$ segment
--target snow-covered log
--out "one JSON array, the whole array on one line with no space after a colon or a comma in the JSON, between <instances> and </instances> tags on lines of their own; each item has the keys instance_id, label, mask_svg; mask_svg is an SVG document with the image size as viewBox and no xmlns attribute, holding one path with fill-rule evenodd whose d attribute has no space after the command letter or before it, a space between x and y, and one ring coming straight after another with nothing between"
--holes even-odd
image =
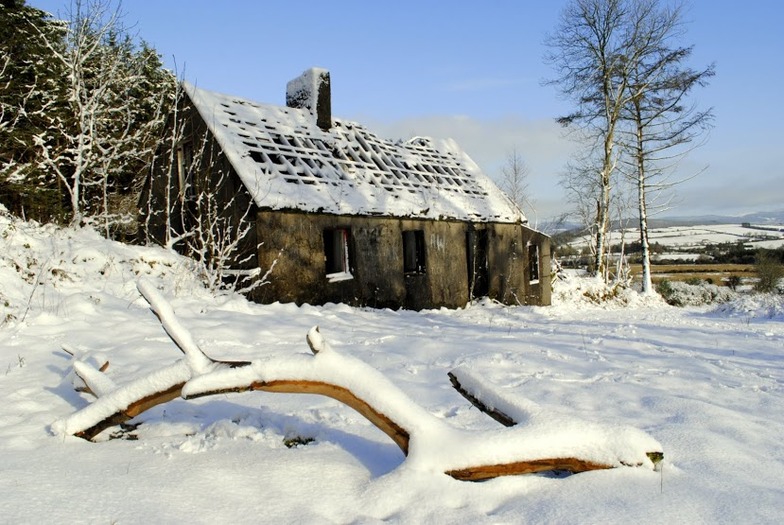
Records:
<instances>
[{"instance_id":1,"label":"snow-covered log","mask_svg":"<svg viewBox=\"0 0 784 525\"><path fill-rule=\"evenodd\" d=\"M296 355L278 359L253 362L248 367L223 370L194 378L185 385L182 394L186 399L216 394L257 390L268 392L318 394L330 397L352 408L385 433L407 454L409 446L410 428L416 428L417 418L429 414L416 404L379 372L362 362L336 353L328 346L321 336L317 326L307 334L307 340L314 356Z\"/></svg>"},{"instance_id":2,"label":"snow-covered log","mask_svg":"<svg viewBox=\"0 0 784 525\"><path fill-rule=\"evenodd\" d=\"M103 373L106 368L96 368L85 362L77 360L73 363L74 373L85 383L84 391L98 397L105 395L117 389L116 383Z\"/></svg>"},{"instance_id":3,"label":"snow-covered log","mask_svg":"<svg viewBox=\"0 0 784 525\"><path fill-rule=\"evenodd\" d=\"M526 422L541 413L542 409L537 403L523 398L506 396L494 388L488 387L485 381L478 377L464 365L449 371L448 376L454 388L478 409L505 426L509 427Z\"/></svg>"},{"instance_id":4,"label":"snow-covered log","mask_svg":"<svg viewBox=\"0 0 784 525\"><path fill-rule=\"evenodd\" d=\"M477 408L506 427L520 426L560 428L567 428L576 424L586 429L602 427L595 423L580 420L572 415L566 415L552 409L545 410L538 404L527 399L505 395L479 378L464 365L449 372L448 375L454 388ZM559 458L560 466L551 465L546 461L531 463L532 472L548 470L565 470L573 472L603 468L602 466L594 466L576 458ZM646 451L646 456L656 469L664 458L661 447L651 442L650 449ZM465 475L481 475L481 472L465 472ZM625 431L639 432L626 426ZM628 466L638 466L638 464L622 463Z\"/></svg>"},{"instance_id":5,"label":"snow-covered log","mask_svg":"<svg viewBox=\"0 0 784 525\"><path fill-rule=\"evenodd\" d=\"M246 362L225 362L212 359L202 352L187 329L180 324L171 306L153 286L141 280L137 287L174 343L185 354L185 358L143 377L135 379L123 385L118 385L103 373L108 363L97 369L78 359L73 364L75 373L86 385L81 390L96 396L97 400L68 417L55 421L51 429L58 433L68 434L92 440L105 429L125 422L153 407L181 396L181 390L186 381L196 375L220 368L246 365ZM75 355L70 349L64 348L70 354Z\"/></svg>"},{"instance_id":6,"label":"snow-covered log","mask_svg":"<svg viewBox=\"0 0 784 525\"><path fill-rule=\"evenodd\" d=\"M179 397L184 384L191 376L191 372L184 360L179 360L173 364L140 378L135 379L106 392L101 388L94 388L102 381L95 381L94 369L85 376L81 376L89 366L76 365L77 373L85 382L90 390L97 398L94 402L67 417L55 421L52 425L52 430L56 433L74 435L91 441L105 429L125 422L153 407Z\"/></svg>"},{"instance_id":7,"label":"snow-covered log","mask_svg":"<svg viewBox=\"0 0 784 525\"><path fill-rule=\"evenodd\" d=\"M514 426L517 422L499 408L494 405L488 404L488 402L478 396L475 391L470 390L465 387L454 371L447 373L450 381L455 389L474 406L501 424L507 427Z\"/></svg>"},{"instance_id":8,"label":"snow-covered log","mask_svg":"<svg viewBox=\"0 0 784 525\"><path fill-rule=\"evenodd\" d=\"M333 398L353 408L390 437L407 456L406 463L412 469L442 472L457 479L477 481L500 476L555 470L576 472L625 466L645 466L652 468L662 453L660 444L643 432L630 427L592 423L565 416L555 417L534 403L511 400L480 386L481 382L463 369L455 369L450 375L455 383L489 413L503 414L510 427L483 431L458 429L425 410L381 373L358 359L338 353L325 341L317 327L312 328L306 338L312 353L275 357L249 362L225 362L213 360L201 350L185 327L180 324L170 306L154 288L143 284L138 287L178 347L186 354L186 358L158 371L120 386L105 378L100 371L80 363L75 365L77 372L97 398L93 403L53 425L54 431L92 439L102 430L125 421L156 405L179 396L186 398L253 390L270 392L319 394Z\"/></svg>"}]
</instances>

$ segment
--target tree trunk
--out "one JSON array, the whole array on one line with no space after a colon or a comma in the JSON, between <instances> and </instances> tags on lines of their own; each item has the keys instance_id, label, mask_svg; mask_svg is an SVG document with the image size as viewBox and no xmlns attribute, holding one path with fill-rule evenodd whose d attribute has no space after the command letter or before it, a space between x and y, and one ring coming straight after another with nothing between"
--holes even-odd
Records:
<instances>
[{"instance_id":1,"label":"tree trunk","mask_svg":"<svg viewBox=\"0 0 784 525\"><path fill-rule=\"evenodd\" d=\"M647 179L645 157L644 130L639 99L635 98L633 102L636 122L636 140L637 142L635 150L637 174L638 207L641 250L642 276L642 293L647 295L653 293L649 242L648 231L646 184Z\"/></svg>"}]
</instances>

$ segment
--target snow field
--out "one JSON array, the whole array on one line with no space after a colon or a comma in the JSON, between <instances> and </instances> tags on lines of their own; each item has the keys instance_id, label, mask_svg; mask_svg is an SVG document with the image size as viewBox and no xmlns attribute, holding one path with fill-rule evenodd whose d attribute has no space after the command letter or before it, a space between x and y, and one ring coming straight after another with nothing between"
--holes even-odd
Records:
<instances>
[{"instance_id":1,"label":"snow field","mask_svg":"<svg viewBox=\"0 0 784 525\"><path fill-rule=\"evenodd\" d=\"M16 221L0 214L0 443L0 516L8 523L209 523L224 522L247 523L777 523L784 510L784 444L784 304L781 297L747 296L717 308L673 308L655 300L635 298L598 307L581 298L586 282L576 279L558 283L555 306L510 308L484 302L463 309L417 312L361 309L344 306L255 305L231 294L212 298L198 283L185 260L162 250L114 244L87 230L62 230ZM52 423L86 406L92 398L74 391L71 361L63 343L94 364L109 360L108 376L118 385L167 366L182 357L135 288L140 276L155 284L202 349L214 358L254 360L309 353L304 336L315 324L335 351L367 363L427 411L458 429L494 430L501 426L471 406L451 388L446 373L461 366L509 399L527 399L547 418L571 418L640 429L662 444L666 456L662 472L627 467L566 476L548 474L501 478L481 483L461 482L410 463L388 437L348 407L325 397L256 392L171 401L139 416L136 440L103 438L99 444L53 433ZM288 449L283 440L312 441Z\"/></svg>"}]
</instances>

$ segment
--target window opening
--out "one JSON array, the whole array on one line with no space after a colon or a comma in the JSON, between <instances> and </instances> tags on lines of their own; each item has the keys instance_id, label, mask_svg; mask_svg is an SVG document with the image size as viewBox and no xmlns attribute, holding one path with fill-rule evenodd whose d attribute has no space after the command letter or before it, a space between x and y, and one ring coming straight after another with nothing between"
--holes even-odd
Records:
<instances>
[{"instance_id":1,"label":"window opening","mask_svg":"<svg viewBox=\"0 0 784 525\"><path fill-rule=\"evenodd\" d=\"M425 273L426 268L425 261L425 239L423 230L410 230L402 232L403 240L403 260L405 273L416 273L421 274Z\"/></svg>"},{"instance_id":2,"label":"window opening","mask_svg":"<svg viewBox=\"0 0 784 525\"><path fill-rule=\"evenodd\" d=\"M350 230L345 228L338 228L334 229L325 229L323 233L326 275L333 279L342 277L347 278L351 278L350 270L349 249L349 240Z\"/></svg>"},{"instance_id":3,"label":"window opening","mask_svg":"<svg viewBox=\"0 0 784 525\"><path fill-rule=\"evenodd\" d=\"M530 244L528 247L528 259L529 281L532 285L539 282L539 266L540 262L539 257L539 246L535 244Z\"/></svg>"}]
</instances>

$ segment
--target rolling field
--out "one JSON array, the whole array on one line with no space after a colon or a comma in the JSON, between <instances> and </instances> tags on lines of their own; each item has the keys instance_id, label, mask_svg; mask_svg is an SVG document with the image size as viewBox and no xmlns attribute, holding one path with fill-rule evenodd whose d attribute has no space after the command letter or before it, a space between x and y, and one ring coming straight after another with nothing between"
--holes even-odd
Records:
<instances>
[{"instance_id":1,"label":"rolling field","mask_svg":"<svg viewBox=\"0 0 784 525\"><path fill-rule=\"evenodd\" d=\"M671 261L675 259L696 261L705 248L712 245L743 243L747 249L776 249L784 246L784 225L763 225L716 224L709 225L683 226L651 229L649 233L650 244L657 243L666 247L666 252L655 256L651 268L653 282L670 281L687 281L698 279L718 285L726 285L732 276L740 277L742 285L752 284L756 277L754 264L713 264L707 263L657 264L656 259ZM623 237L619 231L611 232L609 241L613 244L634 242L640 237L637 229L626 230ZM588 248L591 239L584 237L571 241L570 246L579 249ZM640 264L630 264L631 270L635 279L639 279L642 272Z\"/></svg>"},{"instance_id":2,"label":"rolling field","mask_svg":"<svg viewBox=\"0 0 784 525\"><path fill-rule=\"evenodd\" d=\"M715 245L727 243L734 244L740 242L753 249L761 248L774 249L784 246L784 225L745 226L737 224L721 224L717 225L705 225L653 228L649 230L649 240L651 244L658 243L680 252L692 250L697 251L709 245ZM622 240L627 243L639 240L639 229L627 229L623 235L617 230L610 232L609 240L610 244L619 244ZM585 236L576 239L568 244L578 249L587 247L591 240Z\"/></svg>"}]
</instances>

